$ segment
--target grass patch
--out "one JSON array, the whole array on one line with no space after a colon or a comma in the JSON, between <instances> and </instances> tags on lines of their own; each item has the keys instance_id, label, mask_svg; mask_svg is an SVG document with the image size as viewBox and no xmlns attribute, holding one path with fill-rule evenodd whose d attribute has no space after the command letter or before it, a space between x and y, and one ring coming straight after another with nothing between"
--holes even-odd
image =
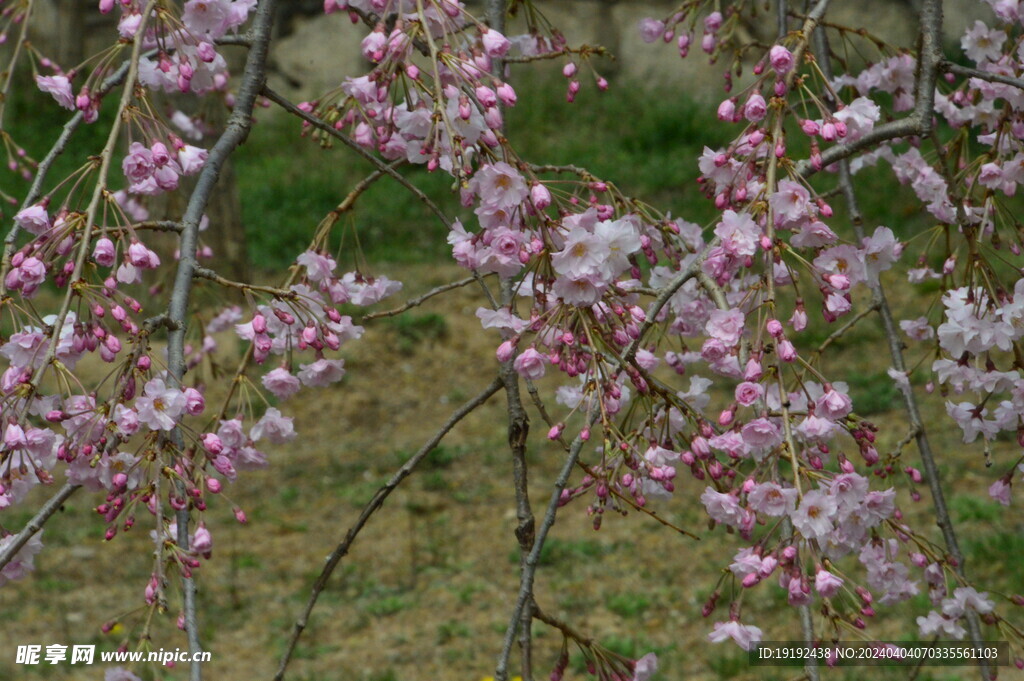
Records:
<instances>
[{"instance_id":1,"label":"grass patch","mask_svg":"<svg viewBox=\"0 0 1024 681\"><path fill-rule=\"evenodd\" d=\"M641 616L647 611L651 604L650 599L641 594L614 594L607 599L607 606L610 611L623 618L636 618Z\"/></svg>"},{"instance_id":2,"label":"grass patch","mask_svg":"<svg viewBox=\"0 0 1024 681\"><path fill-rule=\"evenodd\" d=\"M866 416L886 412L899 407L901 403L901 397L893 379L884 371L872 373L852 373L845 378L850 388L850 396L859 413Z\"/></svg>"},{"instance_id":3,"label":"grass patch","mask_svg":"<svg viewBox=\"0 0 1024 681\"><path fill-rule=\"evenodd\" d=\"M621 548L618 543L610 545L591 538L587 538L576 540L568 540L557 538L549 538L542 548L539 560L539 565L552 565L577 561L586 562L614 552ZM518 563L520 559L519 550L509 551L509 562Z\"/></svg>"},{"instance_id":4,"label":"grass patch","mask_svg":"<svg viewBox=\"0 0 1024 681\"><path fill-rule=\"evenodd\" d=\"M388 616L396 614L411 607L411 603L407 598L397 595L385 596L368 604L364 609L368 613L375 616Z\"/></svg>"},{"instance_id":5,"label":"grass patch","mask_svg":"<svg viewBox=\"0 0 1024 681\"><path fill-rule=\"evenodd\" d=\"M398 337L398 348L404 352L411 352L424 343L443 340L448 336L448 323L442 315L433 313L425 314L406 314L389 319L389 325L396 333Z\"/></svg>"}]
</instances>

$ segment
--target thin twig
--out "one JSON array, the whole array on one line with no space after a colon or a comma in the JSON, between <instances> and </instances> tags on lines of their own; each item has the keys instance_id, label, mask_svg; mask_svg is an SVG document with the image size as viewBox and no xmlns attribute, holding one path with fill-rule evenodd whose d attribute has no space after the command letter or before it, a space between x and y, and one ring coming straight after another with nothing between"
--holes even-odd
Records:
<instances>
[{"instance_id":1,"label":"thin twig","mask_svg":"<svg viewBox=\"0 0 1024 681\"><path fill-rule=\"evenodd\" d=\"M390 317L395 316L420 305L430 298L454 289L460 288L473 283L478 279L475 277L471 276L460 280L441 285L417 297L411 299L401 306L390 310L376 312L365 315L362 319L364 321L385 317Z\"/></svg>"},{"instance_id":2,"label":"thin twig","mask_svg":"<svg viewBox=\"0 0 1024 681\"><path fill-rule=\"evenodd\" d=\"M228 279L208 268L196 264L193 268L193 277L205 279L226 287L267 294L279 299L293 299L298 296L295 292L285 289L268 286L251 284Z\"/></svg>"},{"instance_id":3,"label":"thin twig","mask_svg":"<svg viewBox=\"0 0 1024 681\"><path fill-rule=\"evenodd\" d=\"M637 338L632 342L623 355L625 363L633 363L637 352L646 334L655 323L658 315L675 293L688 281L697 275L710 251L718 245L720 239L716 236L692 262L678 273L672 280L661 289L658 296L646 313L647 317L641 326Z\"/></svg>"},{"instance_id":4,"label":"thin twig","mask_svg":"<svg viewBox=\"0 0 1024 681\"><path fill-rule=\"evenodd\" d=\"M879 309L879 305L878 301L872 301L871 303L839 328L831 333L812 353L812 358L820 355L833 343L837 341L860 322L863 319ZM848 164L848 161L843 161L842 164Z\"/></svg>"},{"instance_id":5,"label":"thin twig","mask_svg":"<svg viewBox=\"0 0 1024 681\"><path fill-rule=\"evenodd\" d=\"M339 140L381 171L391 176L411 192L432 212L436 215L447 228L451 229L451 222L435 203L426 194L393 168L362 147L350 137L335 129L334 126L300 109L281 95L264 85L263 94L271 101L278 105L286 111L298 117Z\"/></svg>"},{"instance_id":6,"label":"thin twig","mask_svg":"<svg viewBox=\"0 0 1024 681\"><path fill-rule=\"evenodd\" d=\"M306 626L319 597L336 567L347 553L358 535L370 518L383 504L388 497L398 486L431 451L436 448L445 435L464 417L483 404L502 387L501 379L495 378L488 387L453 413L445 423L391 478L384 486L379 489L364 507L356 521L348 530L342 540L328 557L325 565L313 585L310 596L301 614L295 623L293 632L274 677L274 681L282 681L298 641Z\"/></svg>"},{"instance_id":7,"label":"thin twig","mask_svg":"<svg viewBox=\"0 0 1024 681\"><path fill-rule=\"evenodd\" d=\"M1024 90L1024 81L1022 79L991 72L983 71L946 61L941 63L941 70L962 76L976 78L989 82L1005 84Z\"/></svg>"},{"instance_id":8,"label":"thin twig","mask_svg":"<svg viewBox=\"0 0 1024 681\"><path fill-rule=\"evenodd\" d=\"M15 537L13 541L0 552L0 571L6 566L35 534L41 531L48 519L62 506L64 502L82 486L68 482L49 499Z\"/></svg>"}]
</instances>

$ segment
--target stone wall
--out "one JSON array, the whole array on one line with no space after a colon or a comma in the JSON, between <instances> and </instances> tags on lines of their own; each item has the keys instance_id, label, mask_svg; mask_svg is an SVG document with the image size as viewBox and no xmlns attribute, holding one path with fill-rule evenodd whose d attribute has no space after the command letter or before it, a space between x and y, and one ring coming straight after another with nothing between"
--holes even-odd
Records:
<instances>
[{"instance_id":1,"label":"stone wall","mask_svg":"<svg viewBox=\"0 0 1024 681\"><path fill-rule=\"evenodd\" d=\"M536 3L554 25L562 29L571 44L605 45L616 58L596 60L594 65L608 78L684 91L695 96L718 97L725 63L709 70L705 55L695 48L687 59L679 59L674 46L642 43L636 25L641 16L665 17L679 4L662 0L549 0ZM322 15L322 0L286 0L281 3L279 33L271 53L271 80L274 86L298 98L311 98L340 83L344 76L366 72L369 67L359 54L359 43L366 30L362 25L353 26L346 13ZM68 66L108 44L113 35L113 26L96 12L96 0L42 0L36 3L34 40L45 47L50 44L53 54ZM866 25L883 39L897 46L912 46L915 41L915 4L921 0L833 0L828 16L831 22L853 26ZM966 28L977 18L991 18L991 10L979 0L945 0L946 42L953 49ZM770 42L775 21L766 14L764 22L753 22L744 29ZM526 68L552 69L558 65L550 63ZM479 7L479 0L470 0L469 5Z\"/></svg>"},{"instance_id":2,"label":"stone wall","mask_svg":"<svg viewBox=\"0 0 1024 681\"><path fill-rule=\"evenodd\" d=\"M644 44L640 38L636 23L642 16L663 17L671 13L678 3L655 0L559 0L537 3L554 26L560 27L572 44L604 45L615 56L614 60L596 60L595 65L607 78L642 83L675 91L682 90L695 97L720 97L724 63L709 69L706 56L696 47L687 59L680 59L674 45ZM369 68L359 54L359 42L365 33L364 26L353 26L346 14L340 13L327 16L291 16L291 33L280 37L273 50L275 84L296 96L308 98L337 85L344 76L364 72ZM916 39L915 0L834 0L828 16L830 21L849 26L868 25L879 37L897 46L913 46ZM976 19L991 17L991 11L979 0L946 0L946 41L953 48L966 28ZM754 34L763 28L774 31L774 20L766 16L767 21L744 28ZM771 33L757 36L770 42ZM535 68L551 70L550 63Z\"/></svg>"}]
</instances>

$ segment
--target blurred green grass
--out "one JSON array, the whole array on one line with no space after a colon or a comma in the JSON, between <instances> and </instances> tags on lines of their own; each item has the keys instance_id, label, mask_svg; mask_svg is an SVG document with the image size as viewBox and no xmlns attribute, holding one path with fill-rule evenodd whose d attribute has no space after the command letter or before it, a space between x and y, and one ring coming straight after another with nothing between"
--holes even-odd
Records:
<instances>
[{"instance_id":1,"label":"blurred green grass","mask_svg":"<svg viewBox=\"0 0 1024 681\"><path fill-rule=\"evenodd\" d=\"M506 112L509 138L522 157L538 164L572 164L586 168L597 176L615 182L624 192L698 224L709 224L717 210L699 191L697 160L705 146L723 147L739 129L714 121L714 105L629 85L603 93L585 87L573 105L563 101L564 82L552 77L524 78L518 88L519 104ZM372 170L367 163L342 148L324 150L311 140L299 138L299 123L279 115L265 115L236 157L243 215L252 261L261 270L286 266L312 234L318 220L342 200L348 189ZM356 264L359 252L368 260L396 263L428 263L449 258L445 229L415 197L386 178L373 186L359 199L355 211L345 216L331 239L346 265ZM878 224L889 226L902 238L908 238L932 224L908 188L900 186L885 163L864 170L858 177L858 196L869 227ZM468 213L457 204L451 177L416 166L401 169L447 212L467 218ZM832 224L844 234L853 236L838 205ZM819 182L826 192L835 185L835 179L825 174Z\"/></svg>"},{"instance_id":2,"label":"blurred green grass","mask_svg":"<svg viewBox=\"0 0 1024 681\"><path fill-rule=\"evenodd\" d=\"M564 102L564 79L544 75L520 80L518 105L506 112L510 140L523 158L542 164L575 164L619 185L624 192L698 224L708 224L716 214L713 204L699 192L697 159L705 146L723 147L740 128L715 121L713 103L694 101L683 93L670 95L631 84L614 85L607 93L584 87L574 104ZM252 265L263 271L286 267L310 240L318 224L372 168L342 146L326 150L301 133L301 123L279 111L261 112L248 141L234 155L243 221ZM445 227L413 196L388 178L373 184L333 231L331 245L347 268L372 260L406 264L435 262L449 258ZM899 186L885 163L858 175L859 198L869 227L878 223L892 227L899 237L908 238L933 222L920 209L909 188ZM37 160L43 157L70 114L39 93L27 81L16 88L8 118L15 141ZM54 166L49 186L78 167L103 147L111 107L104 107L99 124L84 126ZM458 204L451 176L417 166L400 169L449 214L466 217L470 214ZM22 196L29 183L3 169L3 189ZM830 190L836 181L825 173L817 182L822 191ZM843 231L843 211L838 209L832 225ZM795 149L803 142L794 134L791 142Z\"/></svg>"}]
</instances>

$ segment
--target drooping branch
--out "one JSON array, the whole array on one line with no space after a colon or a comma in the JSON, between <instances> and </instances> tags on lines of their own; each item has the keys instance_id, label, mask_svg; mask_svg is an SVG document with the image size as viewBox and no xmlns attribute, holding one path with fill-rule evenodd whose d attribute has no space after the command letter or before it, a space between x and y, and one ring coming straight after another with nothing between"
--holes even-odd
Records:
<instances>
[{"instance_id":1,"label":"drooping branch","mask_svg":"<svg viewBox=\"0 0 1024 681\"><path fill-rule=\"evenodd\" d=\"M389 175L417 197L449 230L452 224L448 217L443 213L433 200L396 170L360 145L347 135L335 129L334 126L311 114L300 109L291 102L270 88L263 86L263 95L286 111L298 117L342 142L381 171Z\"/></svg>"},{"instance_id":2,"label":"drooping branch","mask_svg":"<svg viewBox=\"0 0 1024 681\"><path fill-rule=\"evenodd\" d=\"M263 0L257 8L251 31L251 43L234 108L223 133L210 151L201 171L181 222L179 246L180 256L168 309L169 320L178 326L168 334L168 367L172 381L180 385L186 369L184 344L190 297L195 271L199 224L227 159L248 136L256 100L265 82L267 57L273 20L275 0ZM202 667L197 615L195 583L190 575L182 575L185 628L192 657L190 675L191 681L201 681ZM176 512L177 542L181 550L188 551L190 511L187 505ZM170 436L179 452L184 450L182 436L177 427ZM187 498L182 483L178 484L182 498Z\"/></svg>"},{"instance_id":3,"label":"drooping branch","mask_svg":"<svg viewBox=\"0 0 1024 681\"><path fill-rule=\"evenodd\" d=\"M379 489L364 507L356 521L348 530L342 540L329 556L320 574L314 582L310 596L294 627L293 632L273 680L282 681L298 641L308 624L309 618L319 597L337 566L348 552L358 535L369 520L396 488L463 418L483 404L503 386L501 380L497 377L483 391L456 410L434 435L411 457L398 470L384 486Z\"/></svg>"},{"instance_id":4,"label":"drooping branch","mask_svg":"<svg viewBox=\"0 0 1024 681\"><path fill-rule=\"evenodd\" d=\"M919 13L920 25L918 64L918 72L915 84L915 104L913 112L906 117L877 126L856 140L840 143L822 151L820 168L824 168L854 155L863 150L870 149L897 138L926 135L932 129L934 109L934 94L940 67L944 64L942 56L942 0L924 0L921 4ZM807 160L797 163L796 172L805 179L819 171ZM825 63L828 59L828 53L819 54L819 60Z\"/></svg>"},{"instance_id":5,"label":"drooping branch","mask_svg":"<svg viewBox=\"0 0 1024 681\"><path fill-rule=\"evenodd\" d=\"M84 217L85 221L75 255L74 265L69 281L77 282L81 277L89 251L90 242L98 209L101 201L105 200L107 178L114 150L118 142L123 120L122 114L131 102L141 53L142 40L150 14L157 0L150 0L142 12L142 17L134 40L124 87L115 118L98 162L99 167L95 186ZM30 382L33 387L38 387L43 377L56 355L59 337L62 332L74 298L77 293L74 286L69 285L63 296L59 312L55 318L47 349ZM10 262L5 247L5 266ZM9 247L13 249L13 240Z\"/></svg>"},{"instance_id":6,"label":"drooping branch","mask_svg":"<svg viewBox=\"0 0 1024 681\"><path fill-rule=\"evenodd\" d=\"M949 512L934 455L913 388L900 390L910 423L910 430L919 450L927 484L932 498L936 519L948 551L955 563L954 570L961 579L965 578L964 559L952 519ZM898 328L889 305L880 277L867 280L873 296L871 308L879 311L894 369L905 374L907 369ZM839 183L856 236L860 241L865 238L863 219L854 187L848 159L839 162ZM935 0L929 0L922 9L922 33L941 30L941 5L928 10L927 6L936 5ZM824 75L831 80L832 75L827 36L822 30L815 36L821 56L820 62ZM966 615L970 638L975 647L980 647L982 639L980 621L976 612L968 608ZM989 668L986 660L979 660L979 670L983 681L989 679ZM931 86L934 91L934 79Z\"/></svg>"}]
</instances>

